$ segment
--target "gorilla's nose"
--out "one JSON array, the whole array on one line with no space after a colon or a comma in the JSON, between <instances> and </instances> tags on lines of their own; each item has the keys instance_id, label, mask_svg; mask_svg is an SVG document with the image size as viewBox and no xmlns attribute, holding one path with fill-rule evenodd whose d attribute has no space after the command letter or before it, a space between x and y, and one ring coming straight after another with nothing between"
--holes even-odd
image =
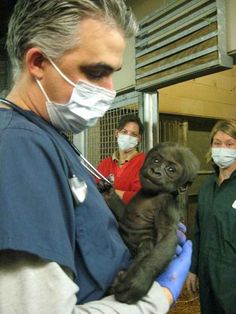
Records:
<instances>
[{"instance_id":1,"label":"gorilla's nose","mask_svg":"<svg viewBox=\"0 0 236 314\"><path fill-rule=\"evenodd\" d=\"M158 168L153 168L153 174L154 172L156 176L162 176L162 172L159 168L157 169Z\"/></svg>"}]
</instances>

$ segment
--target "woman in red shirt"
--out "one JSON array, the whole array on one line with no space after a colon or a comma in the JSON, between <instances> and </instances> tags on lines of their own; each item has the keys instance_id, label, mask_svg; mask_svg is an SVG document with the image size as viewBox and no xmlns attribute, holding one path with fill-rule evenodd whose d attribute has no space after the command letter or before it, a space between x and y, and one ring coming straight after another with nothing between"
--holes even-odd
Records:
<instances>
[{"instance_id":1,"label":"woman in red shirt","mask_svg":"<svg viewBox=\"0 0 236 314\"><path fill-rule=\"evenodd\" d=\"M115 135L117 139L118 150L113 153L113 155L106 158L101 161L97 168L103 175L111 180L114 184L114 188L116 192L125 203L128 203L134 195L141 187L139 177L139 171L143 164L145 158L145 154L143 152L139 152L137 148L139 143L141 140L144 129L143 125L139 117L135 115L130 114L122 117L119 122L117 129L115 131Z\"/></svg>"}]
</instances>

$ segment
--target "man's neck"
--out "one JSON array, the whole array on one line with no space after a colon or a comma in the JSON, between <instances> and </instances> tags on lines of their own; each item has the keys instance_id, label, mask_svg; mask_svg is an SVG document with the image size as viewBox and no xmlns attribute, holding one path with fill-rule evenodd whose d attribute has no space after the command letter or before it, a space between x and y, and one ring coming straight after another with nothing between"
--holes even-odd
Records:
<instances>
[{"instance_id":1,"label":"man's neck","mask_svg":"<svg viewBox=\"0 0 236 314\"><path fill-rule=\"evenodd\" d=\"M24 75L22 75L17 82L16 82L11 91L7 96L6 98L16 104L16 105L24 110L29 110L40 116L46 120L50 120L46 109L44 96L43 95L34 79L33 80L30 76Z\"/></svg>"}]
</instances>

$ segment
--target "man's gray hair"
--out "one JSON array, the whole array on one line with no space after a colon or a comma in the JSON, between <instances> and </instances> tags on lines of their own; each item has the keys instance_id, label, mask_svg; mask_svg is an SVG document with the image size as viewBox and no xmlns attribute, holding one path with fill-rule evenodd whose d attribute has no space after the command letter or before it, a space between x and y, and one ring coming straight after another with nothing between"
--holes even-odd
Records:
<instances>
[{"instance_id":1,"label":"man's gray hair","mask_svg":"<svg viewBox=\"0 0 236 314\"><path fill-rule=\"evenodd\" d=\"M73 48L77 45L76 38L78 35L79 23L86 18L92 18L96 20L100 20L112 27L117 27L123 32L125 37L130 37L135 35L137 31L137 25L132 11L128 8L123 0L31 0L18 0L15 6L14 11L9 23L7 42L8 53L11 60L13 72L13 79L16 80L23 67L23 59L25 54L30 47L39 47L46 55L52 59L58 59L63 56L65 52Z\"/></svg>"}]
</instances>

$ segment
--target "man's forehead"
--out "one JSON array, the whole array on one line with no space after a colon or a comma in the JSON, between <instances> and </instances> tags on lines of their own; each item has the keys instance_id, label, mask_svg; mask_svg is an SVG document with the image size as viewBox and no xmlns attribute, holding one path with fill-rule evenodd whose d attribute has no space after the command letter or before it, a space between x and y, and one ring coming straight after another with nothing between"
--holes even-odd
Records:
<instances>
[{"instance_id":1,"label":"man's forehead","mask_svg":"<svg viewBox=\"0 0 236 314\"><path fill-rule=\"evenodd\" d=\"M88 62L90 58L91 63L102 63L110 65L116 66L117 68L121 66L120 58L122 58L123 54L126 44L126 40L123 33L117 28L113 26L107 24L100 21L96 21L92 19L85 19L80 24L80 28L78 34L78 52L84 54L84 58L89 57Z\"/></svg>"}]
</instances>

